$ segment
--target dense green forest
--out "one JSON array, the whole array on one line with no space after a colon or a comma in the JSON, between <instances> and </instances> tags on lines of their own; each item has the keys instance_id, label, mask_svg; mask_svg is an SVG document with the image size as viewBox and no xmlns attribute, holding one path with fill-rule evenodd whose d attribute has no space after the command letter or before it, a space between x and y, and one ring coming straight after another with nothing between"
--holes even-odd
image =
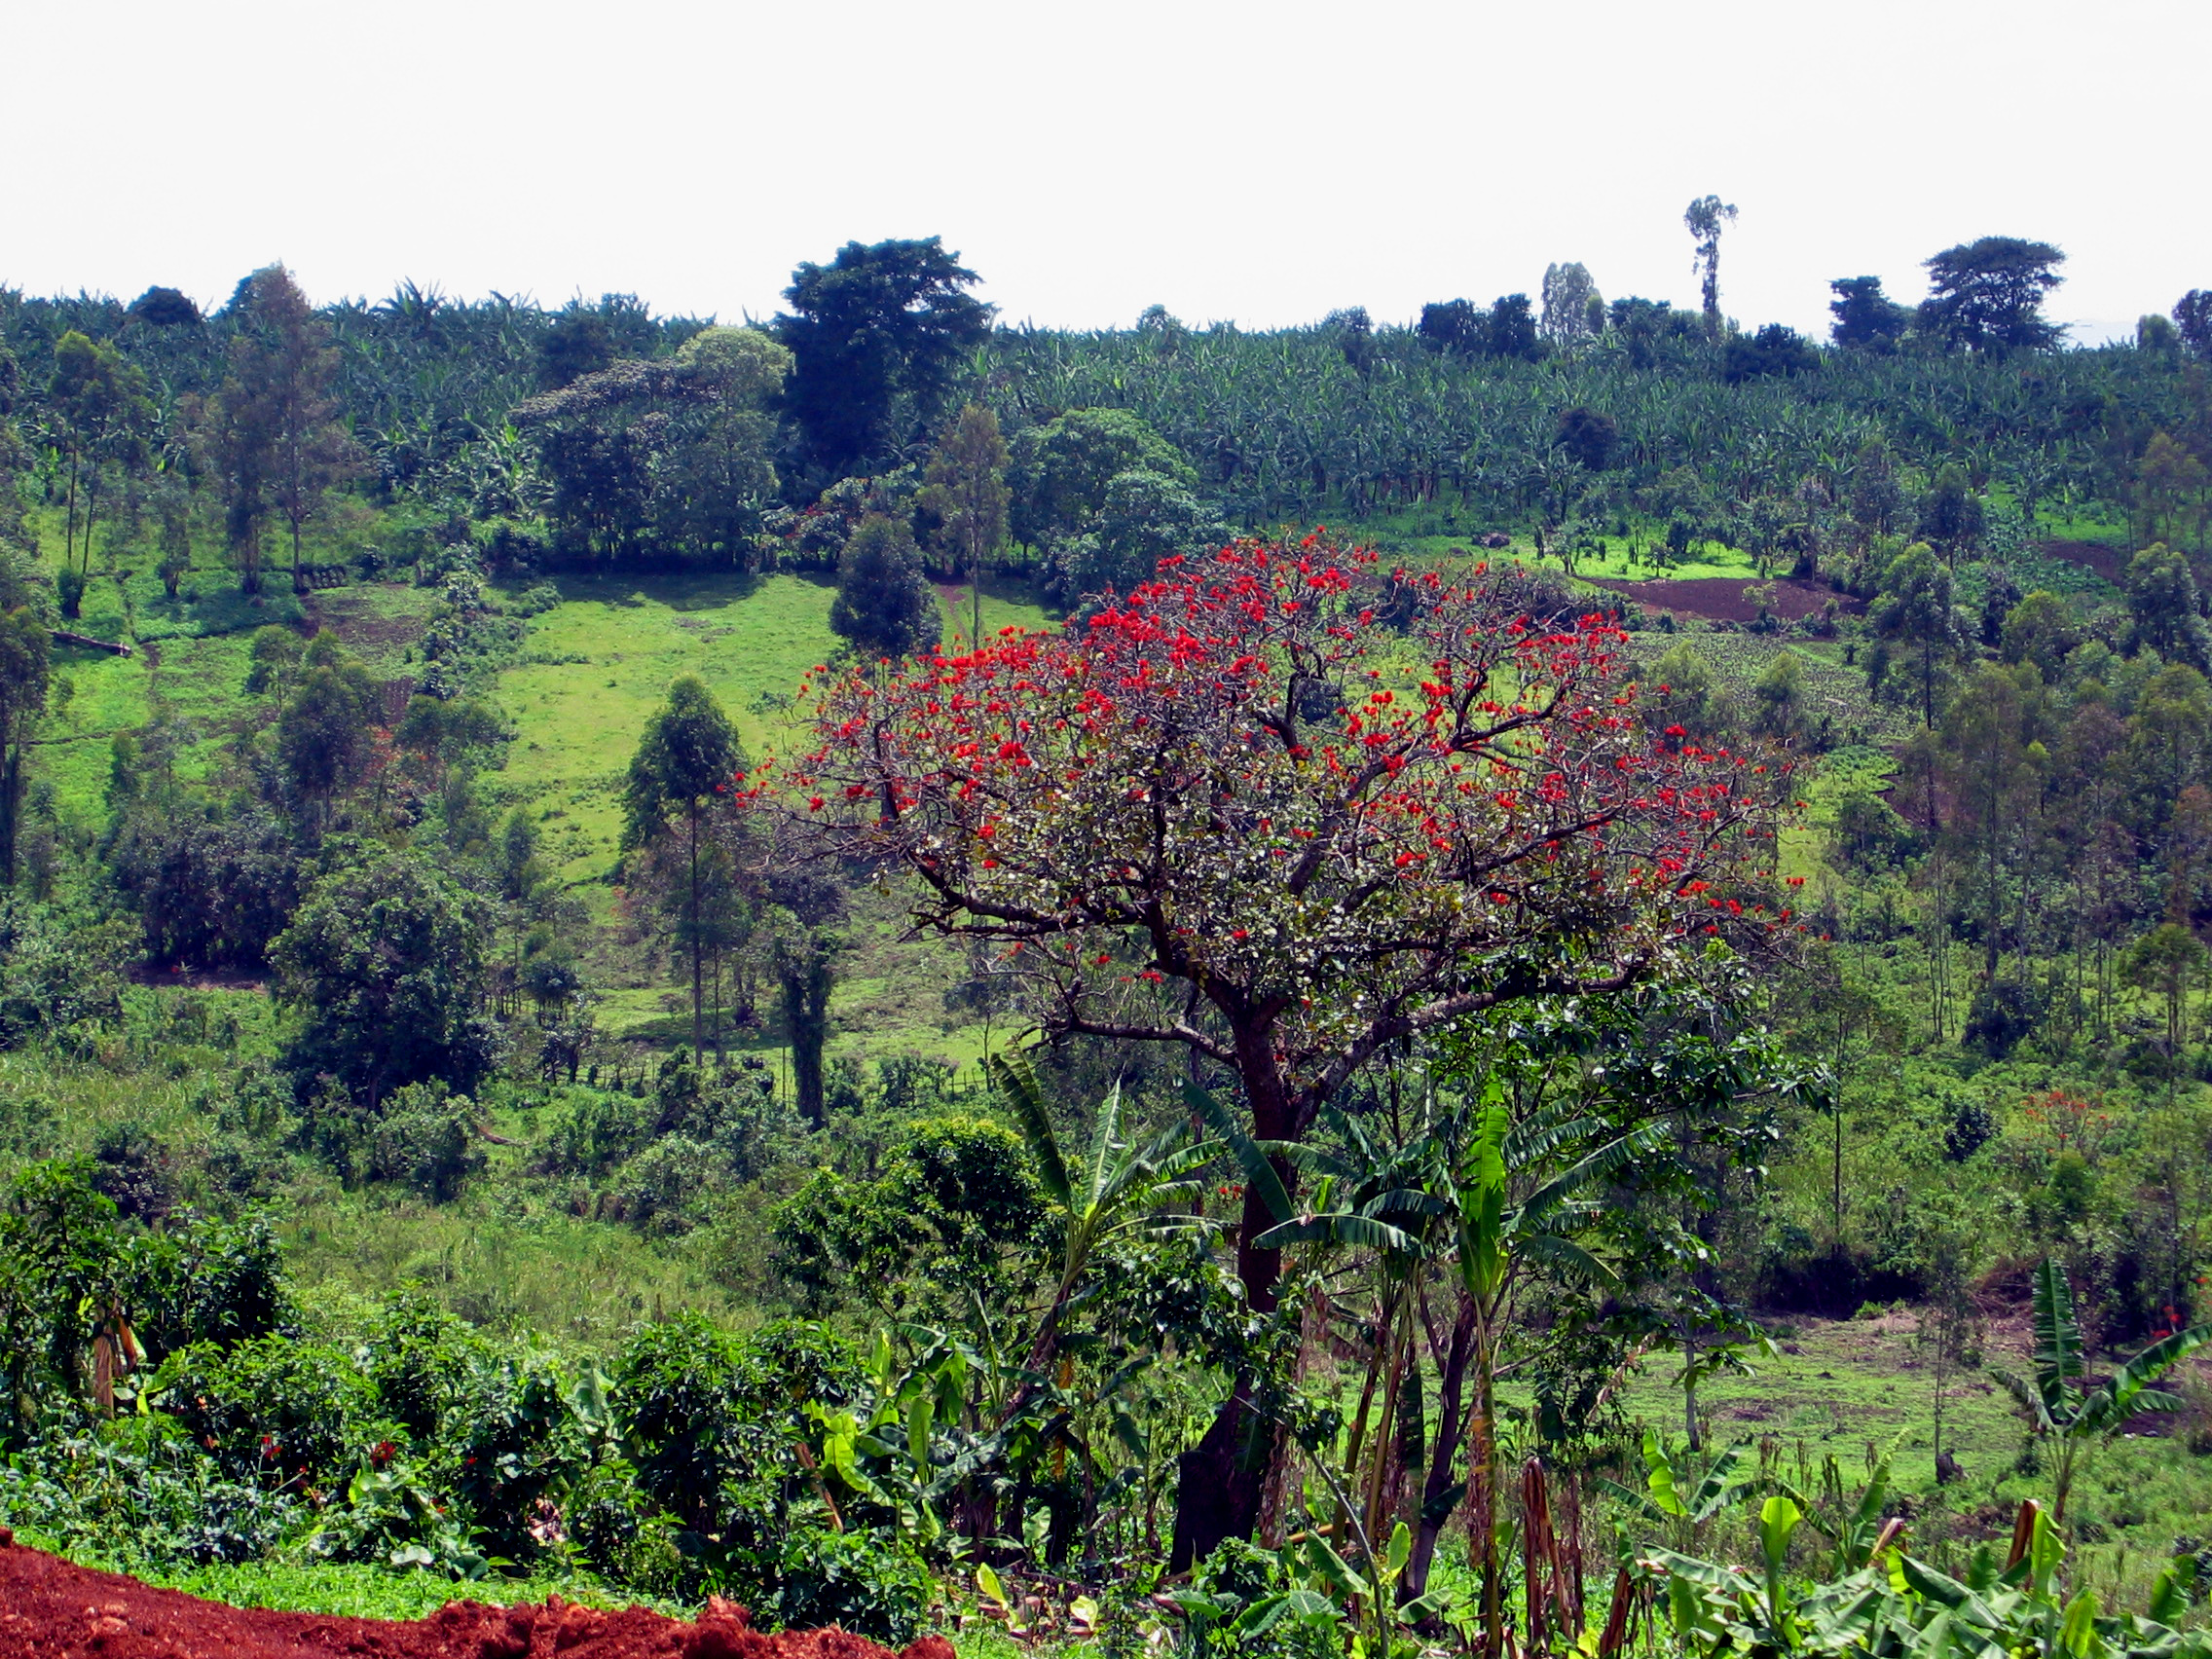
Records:
<instances>
[{"instance_id":1,"label":"dense green forest","mask_svg":"<svg viewBox=\"0 0 2212 1659\"><path fill-rule=\"evenodd\" d=\"M794 272L782 313L743 325L657 315L640 299L312 301L275 265L207 313L180 291L0 302L0 1519L60 1552L233 1597L392 1611L469 1595L743 1601L763 1623L1195 1652L1650 1651L2194 1650L2212 1503L2212 294L2194 290L2122 344L2077 350L2045 315L2062 253L1999 236L1935 253L1925 299L1839 277L1827 341L1721 312L1722 206L1693 203L1701 305L1602 297L1581 266L1553 266L1538 296L1438 300L1404 327L1347 309L1305 328L1007 329L938 240L853 244Z\"/></svg>"}]
</instances>

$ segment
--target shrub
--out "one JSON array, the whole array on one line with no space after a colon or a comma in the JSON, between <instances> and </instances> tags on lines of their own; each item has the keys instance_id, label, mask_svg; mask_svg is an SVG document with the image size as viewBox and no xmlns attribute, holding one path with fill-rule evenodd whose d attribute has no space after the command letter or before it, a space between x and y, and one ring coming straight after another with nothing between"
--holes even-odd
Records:
<instances>
[{"instance_id":1,"label":"shrub","mask_svg":"<svg viewBox=\"0 0 2212 1659\"><path fill-rule=\"evenodd\" d=\"M639 1488L693 1533L715 1532L722 1489L766 1465L781 1465L784 1442L751 1418L740 1395L745 1371L738 1341L693 1312L643 1329L616 1355L613 1376L622 1447L636 1468Z\"/></svg>"},{"instance_id":2,"label":"shrub","mask_svg":"<svg viewBox=\"0 0 2212 1659\"><path fill-rule=\"evenodd\" d=\"M0 897L0 1049L16 1049L37 1040L52 1041L74 1051L87 1051L93 1035L121 1018L119 961L123 950L112 929L71 926L16 894Z\"/></svg>"},{"instance_id":3,"label":"shrub","mask_svg":"<svg viewBox=\"0 0 2212 1659\"><path fill-rule=\"evenodd\" d=\"M374 1419L374 1393L350 1354L331 1346L270 1335L225 1349L212 1343L197 1343L165 1361L154 1382L155 1402L174 1416L231 1478L273 1486L329 1480L350 1469L394 1427Z\"/></svg>"},{"instance_id":4,"label":"shrub","mask_svg":"<svg viewBox=\"0 0 2212 1659\"><path fill-rule=\"evenodd\" d=\"M482 1172L488 1161L477 1131L479 1113L467 1094L450 1094L443 1083L432 1081L406 1086L389 1096L370 1137L368 1165L372 1178L403 1181L434 1201L445 1202L457 1196L468 1179Z\"/></svg>"},{"instance_id":5,"label":"shrub","mask_svg":"<svg viewBox=\"0 0 2212 1659\"><path fill-rule=\"evenodd\" d=\"M761 1599L757 1609L788 1629L807 1629L832 1625L897 1648L919 1637L931 1598L931 1581L925 1566L907 1547L872 1533L801 1530L787 1536L777 1562L777 1586Z\"/></svg>"}]
</instances>

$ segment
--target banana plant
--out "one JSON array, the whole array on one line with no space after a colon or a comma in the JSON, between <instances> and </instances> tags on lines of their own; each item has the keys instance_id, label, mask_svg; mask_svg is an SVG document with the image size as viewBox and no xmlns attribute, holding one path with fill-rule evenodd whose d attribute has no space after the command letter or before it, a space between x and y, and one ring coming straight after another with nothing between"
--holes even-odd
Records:
<instances>
[{"instance_id":1,"label":"banana plant","mask_svg":"<svg viewBox=\"0 0 2212 1659\"><path fill-rule=\"evenodd\" d=\"M2032 1305L2035 1339L2033 1381L2005 1370L1995 1373L2022 1408L2034 1435L2056 1443L2053 1523L2062 1528L2082 1455L2097 1441L2112 1434L2138 1413L2178 1411L2182 1399L2154 1386L2180 1362L2212 1341L2212 1324L2199 1324L2168 1335L2122 1364L2111 1379L2093 1387L2086 1385L2084 1346L2069 1283L2054 1258L2046 1257L2036 1269Z\"/></svg>"},{"instance_id":2,"label":"banana plant","mask_svg":"<svg viewBox=\"0 0 2212 1659\"><path fill-rule=\"evenodd\" d=\"M2205 1632L2179 1632L2170 1623L2186 1611L2194 1569L2186 1560L2166 1569L2153 1591L2149 1616L2102 1616L2096 1596L2086 1590L2066 1599L2058 1583L2064 1548L2054 1521L2032 1502L2022 1506L2009 1559L2002 1570L1984 1554L1961 1580L1938 1570L1899 1548L1902 1523L1889 1523L1866 1564L1829 1582L1799 1589L1786 1575L1791 1538L1802 1518L1793 1499L1778 1494L1766 1498L1753 1516L1761 1559L1758 1576L1733 1566L1655 1548L1641 1553L1636 1569L1658 1593L1677 1639L1691 1659L1722 1659L1744 1654L1882 1655L1904 1659L2203 1659L2212 1649Z\"/></svg>"},{"instance_id":3,"label":"banana plant","mask_svg":"<svg viewBox=\"0 0 2212 1659\"><path fill-rule=\"evenodd\" d=\"M1036 1072L1026 1053L992 1054L987 1063L993 1086L1016 1115L1048 1198L1066 1212L1067 1226L1060 1275L1035 1332L1025 1369L1040 1376L1051 1368L1064 1320L1097 1246L1116 1234L1138 1229L1159 1232L1205 1226L1201 1217L1160 1213L1166 1206L1198 1195L1194 1174L1220 1152L1218 1144L1204 1140L1191 1145L1186 1127L1176 1124L1142 1141L1122 1138L1123 1095L1118 1082L1101 1103L1089 1149L1073 1171L1062 1152Z\"/></svg>"}]
</instances>

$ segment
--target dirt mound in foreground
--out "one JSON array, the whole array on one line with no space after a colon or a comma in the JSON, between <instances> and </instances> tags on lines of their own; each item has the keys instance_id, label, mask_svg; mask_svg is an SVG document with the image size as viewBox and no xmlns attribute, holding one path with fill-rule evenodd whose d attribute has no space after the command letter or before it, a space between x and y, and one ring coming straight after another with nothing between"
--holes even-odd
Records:
<instances>
[{"instance_id":1,"label":"dirt mound in foreground","mask_svg":"<svg viewBox=\"0 0 2212 1659\"><path fill-rule=\"evenodd\" d=\"M887 1648L837 1629L768 1636L751 1629L745 1609L717 1602L696 1625L636 1607L607 1613L560 1602L502 1608L461 1601L421 1621L393 1622L236 1608L81 1567L25 1547L0 1547L0 1659L316 1659L343 1654L400 1659L895 1659ZM911 1644L899 1659L955 1659L951 1644L940 1636Z\"/></svg>"}]
</instances>

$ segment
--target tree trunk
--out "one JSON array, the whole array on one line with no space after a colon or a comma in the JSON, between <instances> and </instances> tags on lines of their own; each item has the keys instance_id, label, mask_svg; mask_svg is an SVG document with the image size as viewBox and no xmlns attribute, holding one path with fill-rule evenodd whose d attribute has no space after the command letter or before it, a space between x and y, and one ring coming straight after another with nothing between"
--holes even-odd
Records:
<instances>
[{"instance_id":1,"label":"tree trunk","mask_svg":"<svg viewBox=\"0 0 2212 1659\"><path fill-rule=\"evenodd\" d=\"M1168 1570L1178 1573L1205 1558L1227 1537L1250 1538L1260 1521L1269 1464L1278 1451L1279 1427L1251 1411L1251 1378L1239 1375L1199 1446L1180 1456L1176 1522ZM1271 1041L1273 1014L1258 1014L1244 1008L1223 1008L1234 1031L1237 1069L1250 1107L1254 1139L1290 1140L1302 1129ZM1273 1312L1280 1269L1280 1251L1257 1247L1253 1241L1277 1222L1260 1194L1247 1183L1243 1198L1237 1244L1237 1272L1249 1309L1258 1313ZM1286 1193L1295 1191L1295 1171L1284 1159L1270 1159Z\"/></svg>"},{"instance_id":2,"label":"tree trunk","mask_svg":"<svg viewBox=\"0 0 2212 1659\"><path fill-rule=\"evenodd\" d=\"M1451 1502L1452 1473L1468 1425L1462 1400L1467 1368L1473 1354L1477 1313L1473 1299L1462 1291L1449 1345L1442 1358L1439 1380L1436 1437L1426 1472L1412 1551L1403 1580L1406 1597L1413 1600L1424 1594L1436 1547L1456 1503Z\"/></svg>"},{"instance_id":3,"label":"tree trunk","mask_svg":"<svg viewBox=\"0 0 2212 1659\"><path fill-rule=\"evenodd\" d=\"M697 800L687 802L689 880L689 911L688 918L692 1016L692 1053L696 1060L704 1054L702 1013L701 933L698 844L699 836L699 813Z\"/></svg>"}]
</instances>

